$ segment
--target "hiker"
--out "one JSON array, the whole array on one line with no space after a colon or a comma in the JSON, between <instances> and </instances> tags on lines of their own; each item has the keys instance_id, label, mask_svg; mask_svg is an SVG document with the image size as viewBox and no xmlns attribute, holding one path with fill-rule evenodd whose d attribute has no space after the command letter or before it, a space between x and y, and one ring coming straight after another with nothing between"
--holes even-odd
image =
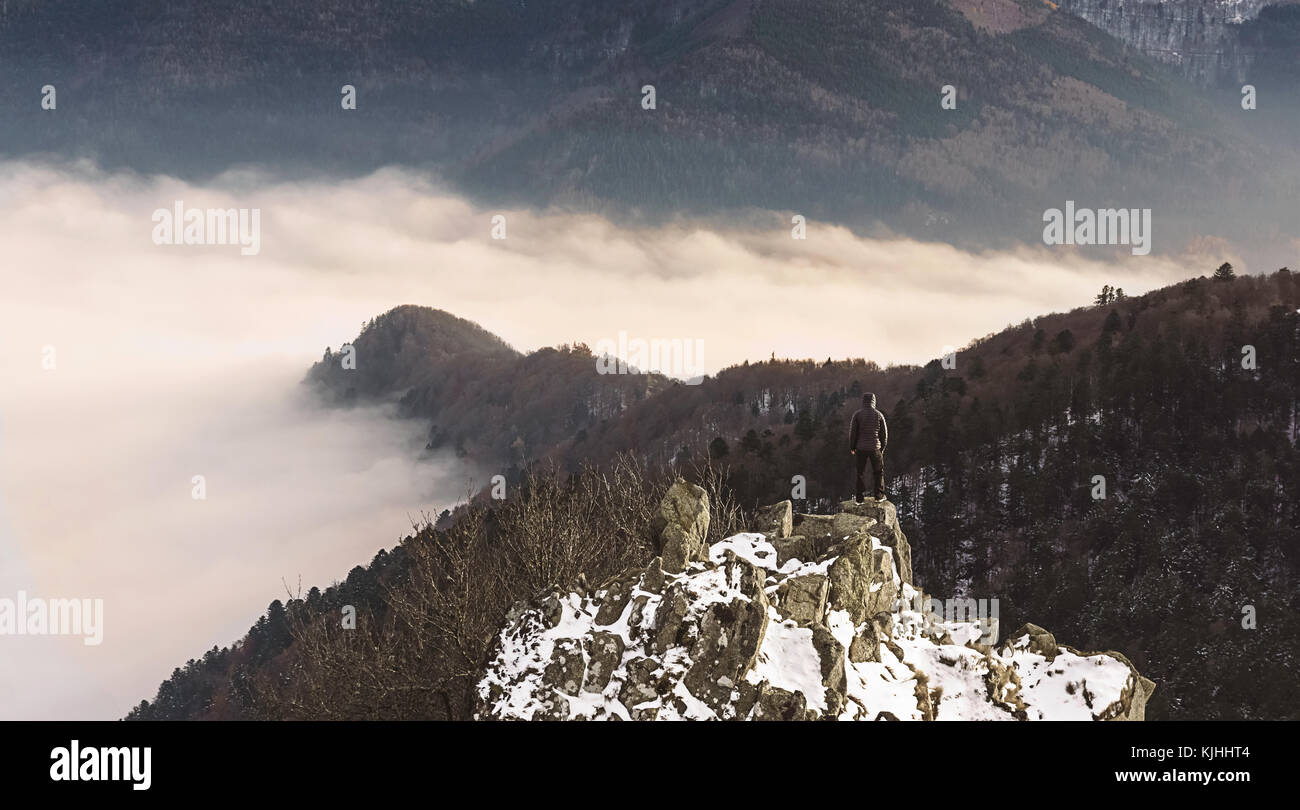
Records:
<instances>
[{"instance_id":1,"label":"hiker","mask_svg":"<svg viewBox=\"0 0 1300 810\"><path fill-rule=\"evenodd\" d=\"M874 496L877 501L885 501L883 454L888 442L888 433L885 417L876 407L876 396L870 392L862 395L862 408L855 412L851 420L850 437L850 451L855 457L856 466L855 485L855 501L863 504L865 491L863 475L867 464L871 464L874 482Z\"/></svg>"}]
</instances>

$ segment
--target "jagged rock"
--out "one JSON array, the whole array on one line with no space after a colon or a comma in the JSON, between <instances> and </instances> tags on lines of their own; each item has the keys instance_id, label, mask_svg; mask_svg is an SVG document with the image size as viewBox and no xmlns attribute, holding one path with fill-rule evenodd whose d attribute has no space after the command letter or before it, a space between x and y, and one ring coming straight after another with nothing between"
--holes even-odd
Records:
<instances>
[{"instance_id":1,"label":"jagged rock","mask_svg":"<svg viewBox=\"0 0 1300 810\"><path fill-rule=\"evenodd\" d=\"M725 575L728 585L739 590L742 594L753 599L765 599L765 591L766 577L762 569L749 560L728 550L724 553L720 566Z\"/></svg>"},{"instance_id":2,"label":"jagged rock","mask_svg":"<svg viewBox=\"0 0 1300 810\"><path fill-rule=\"evenodd\" d=\"M854 515L872 518L875 522L870 532L878 538L880 542L894 550L897 561L900 577L905 584L913 584L913 574L910 545L898 522L896 506L892 502L867 499L860 505L851 499L841 503L841 512Z\"/></svg>"},{"instance_id":3,"label":"jagged rock","mask_svg":"<svg viewBox=\"0 0 1300 810\"><path fill-rule=\"evenodd\" d=\"M823 716L829 718L837 718L842 711L846 698L847 685L845 673L845 648L834 636L828 628L820 623L812 626L813 636L812 643L820 659L826 709Z\"/></svg>"},{"instance_id":4,"label":"jagged rock","mask_svg":"<svg viewBox=\"0 0 1300 810\"><path fill-rule=\"evenodd\" d=\"M655 635L653 639L652 652L662 654L675 644L679 643L679 634L690 607L691 601L687 593L688 583L680 582L670 587L661 600L654 618Z\"/></svg>"},{"instance_id":5,"label":"jagged rock","mask_svg":"<svg viewBox=\"0 0 1300 810\"><path fill-rule=\"evenodd\" d=\"M844 541L840 548L840 555L829 568L829 601L832 609L845 610L855 623L866 620L881 611L890 609L898 596L898 587L895 581L895 568L890 550L873 546L871 537L863 532Z\"/></svg>"},{"instance_id":6,"label":"jagged rock","mask_svg":"<svg viewBox=\"0 0 1300 810\"><path fill-rule=\"evenodd\" d=\"M692 694L721 715L733 692L753 665L767 626L767 603L761 597L754 600L735 599L728 603L714 603L705 611L700 623L700 633L690 655L694 662L686 674L683 681Z\"/></svg>"},{"instance_id":7,"label":"jagged rock","mask_svg":"<svg viewBox=\"0 0 1300 810\"><path fill-rule=\"evenodd\" d=\"M854 663L873 662L879 662L880 637L875 622L867 621L858 625L849 649L849 660Z\"/></svg>"},{"instance_id":8,"label":"jagged rock","mask_svg":"<svg viewBox=\"0 0 1300 810\"><path fill-rule=\"evenodd\" d=\"M876 519L869 517L847 513L834 514L831 526L831 534L837 538L844 538L857 533L870 531L876 526Z\"/></svg>"},{"instance_id":9,"label":"jagged rock","mask_svg":"<svg viewBox=\"0 0 1300 810\"><path fill-rule=\"evenodd\" d=\"M922 721L933 721L935 717L934 707L936 702L929 688L927 676L923 672L915 671L915 681L914 694Z\"/></svg>"},{"instance_id":10,"label":"jagged rock","mask_svg":"<svg viewBox=\"0 0 1300 810\"><path fill-rule=\"evenodd\" d=\"M1044 657L1049 661L1053 660L1059 653L1059 649L1054 637L1051 633L1036 625L1027 623L1012 634L1011 639L1018 639L1028 636L1027 649Z\"/></svg>"},{"instance_id":11,"label":"jagged rock","mask_svg":"<svg viewBox=\"0 0 1300 810\"><path fill-rule=\"evenodd\" d=\"M905 658L905 654L900 646L890 638L884 638L881 643L894 657L901 661Z\"/></svg>"},{"instance_id":12,"label":"jagged rock","mask_svg":"<svg viewBox=\"0 0 1300 810\"><path fill-rule=\"evenodd\" d=\"M892 638L893 634L893 613L888 611L880 611L872 617L872 622L875 627L877 638L881 639Z\"/></svg>"},{"instance_id":13,"label":"jagged rock","mask_svg":"<svg viewBox=\"0 0 1300 810\"><path fill-rule=\"evenodd\" d=\"M571 696L578 695L584 677L585 663L580 642L573 639L563 639L555 644L552 659L543 674L542 683Z\"/></svg>"},{"instance_id":14,"label":"jagged rock","mask_svg":"<svg viewBox=\"0 0 1300 810\"><path fill-rule=\"evenodd\" d=\"M757 720L778 721L795 721L809 719L805 695L800 692L793 692L765 685L760 690L753 717Z\"/></svg>"},{"instance_id":15,"label":"jagged rock","mask_svg":"<svg viewBox=\"0 0 1300 810\"><path fill-rule=\"evenodd\" d=\"M658 719L659 709L657 705L644 708L639 708L631 710L631 719L639 721L652 721Z\"/></svg>"},{"instance_id":16,"label":"jagged rock","mask_svg":"<svg viewBox=\"0 0 1300 810\"><path fill-rule=\"evenodd\" d=\"M679 479L670 487L661 503L652 527L659 538L663 571L678 574L692 561L703 561L707 559L707 539L710 516L708 496L704 489Z\"/></svg>"},{"instance_id":17,"label":"jagged rock","mask_svg":"<svg viewBox=\"0 0 1300 810\"><path fill-rule=\"evenodd\" d=\"M644 573L641 584L642 589L652 593L661 593L664 585L664 575L661 558L655 556L647 566Z\"/></svg>"},{"instance_id":18,"label":"jagged rock","mask_svg":"<svg viewBox=\"0 0 1300 810\"><path fill-rule=\"evenodd\" d=\"M792 531L803 535L821 540L823 549L848 536L858 532L871 530L876 524L876 519L870 516L842 512L832 515L800 514L794 515Z\"/></svg>"},{"instance_id":19,"label":"jagged rock","mask_svg":"<svg viewBox=\"0 0 1300 810\"><path fill-rule=\"evenodd\" d=\"M603 692L610 680L611 676L621 661L625 645L622 638L614 633L597 631L583 641L588 663L582 687L586 692Z\"/></svg>"},{"instance_id":20,"label":"jagged rock","mask_svg":"<svg viewBox=\"0 0 1300 810\"><path fill-rule=\"evenodd\" d=\"M530 719L541 721L556 721L568 719L570 715L570 705L568 700L562 695L552 691L540 701L539 707L532 712Z\"/></svg>"},{"instance_id":21,"label":"jagged rock","mask_svg":"<svg viewBox=\"0 0 1300 810\"><path fill-rule=\"evenodd\" d=\"M560 622L562 618L562 605L558 592L550 592L540 601L540 616L547 627L556 627Z\"/></svg>"},{"instance_id":22,"label":"jagged rock","mask_svg":"<svg viewBox=\"0 0 1300 810\"><path fill-rule=\"evenodd\" d=\"M628 627L629 641L635 643L642 641L648 629L649 624L645 610L650 600L649 596L642 594L633 598L628 614L627 623Z\"/></svg>"},{"instance_id":23,"label":"jagged rock","mask_svg":"<svg viewBox=\"0 0 1300 810\"><path fill-rule=\"evenodd\" d=\"M690 657L694 661L683 681L690 692L717 711L730 699L737 685L753 667L767 627L767 596L763 591L763 574L754 564L729 552L721 567L727 581L741 596L728 602L715 602L708 606L699 620L699 629Z\"/></svg>"},{"instance_id":24,"label":"jagged rock","mask_svg":"<svg viewBox=\"0 0 1300 810\"><path fill-rule=\"evenodd\" d=\"M633 584L629 582L627 577L617 577L603 584L597 594L601 600L599 609L595 619L596 623L602 625L609 625L615 623L622 615L633 592Z\"/></svg>"},{"instance_id":25,"label":"jagged rock","mask_svg":"<svg viewBox=\"0 0 1300 810\"><path fill-rule=\"evenodd\" d=\"M829 585L827 577L823 574L814 573L786 578L778 587L776 608L782 616L804 626L822 621L826 610Z\"/></svg>"},{"instance_id":26,"label":"jagged rock","mask_svg":"<svg viewBox=\"0 0 1300 810\"><path fill-rule=\"evenodd\" d=\"M756 512L752 523L754 531L765 534L769 540L788 538L792 532L792 520L793 514L791 501L786 500L779 503L759 508Z\"/></svg>"},{"instance_id":27,"label":"jagged rock","mask_svg":"<svg viewBox=\"0 0 1300 810\"><path fill-rule=\"evenodd\" d=\"M961 618L930 627L917 619L926 595L902 580L902 534L889 528L891 507L880 506L873 514L839 518L838 529L852 529L845 537L835 537L837 516L799 516L799 523L824 535L779 537L747 532L724 539L702 558L684 559L680 572L658 564L626 570L595 589L564 593L549 589L511 607L504 626L492 644L489 663L475 691L476 717L487 719L821 719L1142 720L1154 685L1117 652L1083 653L1059 643L1043 628L1028 624L1002 646L982 643L979 622Z\"/></svg>"},{"instance_id":28,"label":"jagged rock","mask_svg":"<svg viewBox=\"0 0 1300 810\"><path fill-rule=\"evenodd\" d=\"M1117 660L1129 668L1131 681L1126 684L1118 699L1101 709L1095 717L1100 720L1145 721L1145 707L1156 686L1154 681L1140 674L1127 657L1115 651L1095 652L1081 652L1067 645L1060 645L1058 649L1062 649L1071 654L1083 657L1106 656Z\"/></svg>"},{"instance_id":29,"label":"jagged rock","mask_svg":"<svg viewBox=\"0 0 1300 810\"><path fill-rule=\"evenodd\" d=\"M816 545L812 539L801 535L794 535L786 538L770 540L777 553L777 568L781 567L793 558L802 561L809 561L817 558Z\"/></svg>"},{"instance_id":30,"label":"jagged rock","mask_svg":"<svg viewBox=\"0 0 1300 810\"><path fill-rule=\"evenodd\" d=\"M1145 721L1145 707L1156 687L1155 681L1144 676L1139 676L1139 682L1142 687L1140 695L1133 695L1130 709L1125 718L1129 721Z\"/></svg>"},{"instance_id":31,"label":"jagged rock","mask_svg":"<svg viewBox=\"0 0 1300 810\"><path fill-rule=\"evenodd\" d=\"M834 538L834 516L828 515L796 514L793 519L792 532L808 538Z\"/></svg>"},{"instance_id":32,"label":"jagged rock","mask_svg":"<svg viewBox=\"0 0 1300 810\"><path fill-rule=\"evenodd\" d=\"M658 700L664 688L664 678L660 677L658 661L647 657L637 657L628 663L626 668L627 672L625 680L621 688L619 698L624 707L633 713L639 705Z\"/></svg>"},{"instance_id":33,"label":"jagged rock","mask_svg":"<svg viewBox=\"0 0 1300 810\"><path fill-rule=\"evenodd\" d=\"M741 595L727 602L714 602L705 609L699 620L697 637L691 651L692 665L682 680L689 691L721 716L726 715L723 709L731 699L734 691L753 667L766 630L768 618L768 604L764 590L765 577L755 565L728 552L721 567L729 586Z\"/></svg>"},{"instance_id":34,"label":"jagged rock","mask_svg":"<svg viewBox=\"0 0 1300 810\"><path fill-rule=\"evenodd\" d=\"M1026 708L1020 696L1022 686L1019 677L1014 669L1005 665L996 655L985 653L984 660L987 670L985 677L985 683L990 700L1007 708L1016 719L1027 719Z\"/></svg>"},{"instance_id":35,"label":"jagged rock","mask_svg":"<svg viewBox=\"0 0 1300 810\"><path fill-rule=\"evenodd\" d=\"M753 684L747 680L741 680L736 686L734 706L734 715L729 719L748 719L758 699L760 692L760 685Z\"/></svg>"},{"instance_id":36,"label":"jagged rock","mask_svg":"<svg viewBox=\"0 0 1300 810\"><path fill-rule=\"evenodd\" d=\"M1145 719L1145 706L1156 685L1153 681L1142 676L1125 656L1114 651L1082 652L1070 646L1058 644L1051 633L1033 624L1025 624L1002 645L997 654L1005 660L1018 655L1023 659L1016 664L1021 685L1020 693L1026 700L1028 717L1042 720L1042 710L1035 708L1035 696L1040 692L1059 699L1062 693L1081 702L1086 709L1077 712L1082 719L1135 721Z\"/></svg>"}]
</instances>

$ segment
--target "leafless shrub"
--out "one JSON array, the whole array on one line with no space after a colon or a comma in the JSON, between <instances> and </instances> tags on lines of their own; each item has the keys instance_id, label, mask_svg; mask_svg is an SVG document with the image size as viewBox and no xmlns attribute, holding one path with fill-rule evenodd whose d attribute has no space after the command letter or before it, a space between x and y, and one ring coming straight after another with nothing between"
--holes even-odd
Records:
<instances>
[{"instance_id":1,"label":"leafless shrub","mask_svg":"<svg viewBox=\"0 0 1300 810\"><path fill-rule=\"evenodd\" d=\"M749 528L749 517L741 507L735 496L733 489L728 485L728 472L723 468L715 467L710 459L703 462L695 461L691 471L691 478L706 491L709 497L710 517L708 542L712 544Z\"/></svg>"},{"instance_id":2,"label":"leafless shrub","mask_svg":"<svg viewBox=\"0 0 1300 810\"><path fill-rule=\"evenodd\" d=\"M294 609L290 621L294 640L276 677L263 675L251 685L257 715L270 718L351 719L469 719L473 712L473 689L487 662L494 638L510 605L550 586L568 587L582 573L592 584L632 566L644 565L653 554L652 519L672 479L665 473L652 473L630 456L621 457L605 470L587 469L567 477L548 467L527 471L514 497L504 502L468 501L451 528L436 530L427 516L401 547L407 557L401 574L386 584L383 615L359 612L355 629L344 629L337 615L312 615ZM719 471L699 470L699 481L709 492L712 509L711 540L733 532L744 523Z\"/></svg>"}]
</instances>

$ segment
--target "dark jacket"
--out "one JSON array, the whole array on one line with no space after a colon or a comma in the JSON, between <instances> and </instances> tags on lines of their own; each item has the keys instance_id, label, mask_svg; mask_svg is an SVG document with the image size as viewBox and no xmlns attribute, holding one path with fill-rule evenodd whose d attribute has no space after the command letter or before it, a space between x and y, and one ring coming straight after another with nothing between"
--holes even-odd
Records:
<instances>
[{"instance_id":1,"label":"dark jacket","mask_svg":"<svg viewBox=\"0 0 1300 810\"><path fill-rule=\"evenodd\" d=\"M863 394L862 401L863 407L852 416L850 431L850 450L863 450L869 452L877 450L884 450L888 442L888 431L884 415L875 408L876 398L874 394Z\"/></svg>"}]
</instances>

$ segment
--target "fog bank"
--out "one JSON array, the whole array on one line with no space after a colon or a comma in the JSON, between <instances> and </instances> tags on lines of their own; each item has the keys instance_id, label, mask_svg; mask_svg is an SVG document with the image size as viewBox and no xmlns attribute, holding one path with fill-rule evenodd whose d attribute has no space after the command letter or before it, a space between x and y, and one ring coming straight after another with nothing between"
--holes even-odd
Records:
<instances>
[{"instance_id":1,"label":"fog bank","mask_svg":"<svg viewBox=\"0 0 1300 810\"><path fill-rule=\"evenodd\" d=\"M272 599L286 597L281 580L324 587L401 538L420 509L439 510L461 497L477 473L448 458L421 458L425 425L393 420L382 407L337 411L317 408L298 384L309 364L356 333L362 322L401 303L426 304L477 322L521 349L618 337L702 339L705 371L764 357L864 357L881 362L919 362L1029 316L1086 304L1104 283L1135 293L1208 270L1165 259L1128 259L1119 266L1079 254L1026 249L1012 253L971 254L943 245L858 238L841 228L809 223L807 240L791 240L787 216L765 231L715 231L696 223L629 231L592 216L483 210L396 171L344 183L272 184L249 172L201 189L174 180L0 163L0 379L0 594L104 599L104 643L90 648L76 638L0 636L0 718L109 718L121 716L187 659L239 638ZM260 250L244 257L237 246L155 245L152 213L178 201L187 206L260 209ZM492 240L493 215L505 216L506 239ZM206 499L192 498L196 475L203 475Z\"/></svg>"}]
</instances>

